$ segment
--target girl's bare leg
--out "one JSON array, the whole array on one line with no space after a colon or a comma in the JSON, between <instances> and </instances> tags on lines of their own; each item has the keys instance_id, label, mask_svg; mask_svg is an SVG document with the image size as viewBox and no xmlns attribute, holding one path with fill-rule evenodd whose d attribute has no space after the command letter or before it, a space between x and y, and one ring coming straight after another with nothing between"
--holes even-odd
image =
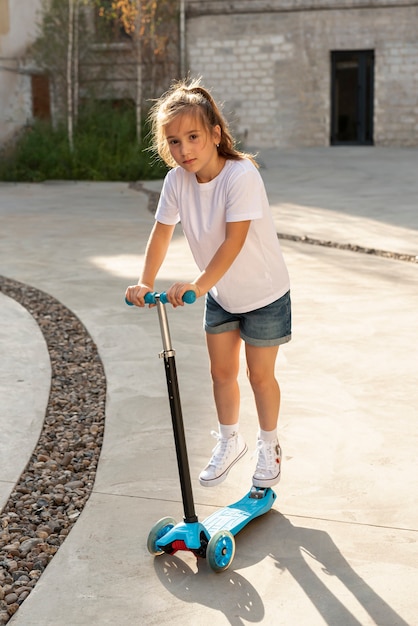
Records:
<instances>
[{"instance_id":1,"label":"girl's bare leg","mask_svg":"<svg viewBox=\"0 0 418 626\"><path fill-rule=\"evenodd\" d=\"M225 425L232 425L237 423L239 419L240 395L238 383L239 363L241 340L238 329L218 334L207 334L206 336L210 362L214 398L218 416L219 423Z\"/></svg>"},{"instance_id":2,"label":"girl's bare leg","mask_svg":"<svg viewBox=\"0 0 418 626\"><path fill-rule=\"evenodd\" d=\"M219 421L219 434L214 433L218 441L212 452L212 456L209 462L199 475L199 481L204 486L214 486L224 481L231 468L243 457L247 450L247 445L238 431L240 396L238 384L239 361L241 340L238 330L222 333L217 335L207 334L207 344L210 358L214 397Z\"/></svg>"},{"instance_id":3,"label":"girl's bare leg","mask_svg":"<svg viewBox=\"0 0 418 626\"><path fill-rule=\"evenodd\" d=\"M281 458L282 454L277 435L277 425L280 407L280 389L274 373L278 347L255 347L246 345L247 367L247 372L254 394L260 427L257 444L257 463L253 478L253 485L260 488L267 488L279 483L281 475Z\"/></svg>"},{"instance_id":4,"label":"girl's bare leg","mask_svg":"<svg viewBox=\"0 0 418 626\"><path fill-rule=\"evenodd\" d=\"M257 347L246 344L247 374L254 394L260 428L265 431L273 431L277 426L280 407L280 388L275 376L275 364L278 351L278 346L264 347Z\"/></svg>"}]
</instances>

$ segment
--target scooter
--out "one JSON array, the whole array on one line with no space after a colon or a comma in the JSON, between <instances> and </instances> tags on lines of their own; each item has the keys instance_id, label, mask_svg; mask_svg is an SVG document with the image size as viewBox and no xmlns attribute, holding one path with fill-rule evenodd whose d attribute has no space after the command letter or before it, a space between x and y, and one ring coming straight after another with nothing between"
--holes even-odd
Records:
<instances>
[{"instance_id":1,"label":"scooter","mask_svg":"<svg viewBox=\"0 0 418 626\"><path fill-rule=\"evenodd\" d=\"M231 564L235 554L235 535L252 520L268 512L276 499L276 493L270 488L261 488L253 486L245 496L236 502L215 512L200 523L195 511L180 398L174 351L172 346L166 310L165 306L168 301L166 293L149 292L145 297L145 303L157 305L163 348L159 356L164 359L168 393L184 512L183 522L178 523L171 517L164 517L153 526L148 535L147 548L150 554L154 556L166 553L171 555L179 551L191 551L196 557L206 558L212 570L217 573L226 570ZM194 291L187 291L182 298L185 303L192 304L196 298Z\"/></svg>"}]
</instances>

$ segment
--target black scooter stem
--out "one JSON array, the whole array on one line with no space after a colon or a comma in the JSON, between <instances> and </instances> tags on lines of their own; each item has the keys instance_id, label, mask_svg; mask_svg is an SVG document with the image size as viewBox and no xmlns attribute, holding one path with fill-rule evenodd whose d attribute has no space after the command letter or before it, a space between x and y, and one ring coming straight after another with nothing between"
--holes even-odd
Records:
<instances>
[{"instance_id":1,"label":"black scooter stem","mask_svg":"<svg viewBox=\"0 0 418 626\"><path fill-rule=\"evenodd\" d=\"M182 494L184 513L184 521L187 523L199 521L195 512L188 458L180 398L178 387L176 367L174 356L164 357L167 384L170 406L177 459L178 469Z\"/></svg>"},{"instance_id":2,"label":"black scooter stem","mask_svg":"<svg viewBox=\"0 0 418 626\"><path fill-rule=\"evenodd\" d=\"M163 345L163 351L160 356L164 359L167 386L175 444L178 468L184 511L184 521L187 523L194 523L198 521L195 510L186 443L182 412L174 351L172 347L168 324L167 316L164 303L157 296L156 301L158 311L161 334Z\"/></svg>"}]
</instances>

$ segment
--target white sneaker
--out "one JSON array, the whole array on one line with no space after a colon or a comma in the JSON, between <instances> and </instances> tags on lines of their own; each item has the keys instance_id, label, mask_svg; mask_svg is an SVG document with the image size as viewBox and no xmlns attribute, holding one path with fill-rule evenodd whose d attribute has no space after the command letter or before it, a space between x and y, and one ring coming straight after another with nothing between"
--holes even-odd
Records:
<instances>
[{"instance_id":1,"label":"white sneaker","mask_svg":"<svg viewBox=\"0 0 418 626\"><path fill-rule=\"evenodd\" d=\"M281 476L281 460L282 452L278 440L266 441L259 439L257 442L257 448L256 452L258 456L257 464L255 472L253 476L253 485L262 488L267 488L279 483Z\"/></svg>"},{"instance_id":2,"label":"white sneaker","mask_svg":"<svg viewBox=\"0 0 418 626\"><path fill-rule=\"evenodd\" d=\"M210 433L219 441L212 452L212 456L209 462L199 475L200 484L204 486L215 486L224 481L233 465L242 458L247 451L247 446L242 436L238 433L228 438L222 438L217 432L213 431Z\"/></svg>"}]
</instances>

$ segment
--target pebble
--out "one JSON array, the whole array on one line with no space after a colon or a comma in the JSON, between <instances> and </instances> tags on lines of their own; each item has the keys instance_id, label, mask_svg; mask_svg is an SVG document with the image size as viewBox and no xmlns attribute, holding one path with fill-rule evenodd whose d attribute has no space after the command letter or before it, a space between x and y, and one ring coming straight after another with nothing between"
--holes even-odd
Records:
<instances>
[{"instance_id":1,"label":"pebble","mask_svg":"<svg viewBox=\"0 0 418 626\"><path fill-rule=\"evenodd\" d=\"M82 324L69 310L46 293L0 275L0 291L16 300L32 314L42 331L49 350L52 371L50 395L42 431L35 449L29 462L0 514L0 626L5 625L28 596L75 523L90 495L95 476L103 439L106 395L106 381L103 367L95 345Z\"/></svg>"},{"instance_id":2,"label":"pebble","mask_svg":"<svg viewBox=\"0 0 418 626\"><path fill-rule=\"evenodd\" d=\"M19 604L17 603L13 603L9 605L8 604L7 611L8 609L8 614L11 616L18 610L19 606Z\"/></svg>"},{"instance_id":3,"label":"pebble","mask_svg":"<svg viewBox=\"0 0 418 626\"><path fill-rule=\"evenodd\" d=\"M63 455L62 459L61 464L65 467L69 465L73 458L73 454L69 452L67 452Z\"/></svg>"},{"instance_id":4,"label":"pebble","mask_svg":"<svg viewBox=\"0 0 418 626\"><path fill-rule=\"evenodd\" d=\"M84 481L80 480L76 480L78 481L71 481L66 484L66 489L72 490L76 490L81 487L84 487Z\"/></svg>"},{"instance_id":5,"label":"pebble","mask_svg":"<svg viewBox=\"0 0 418 626\"><path fill-rule=\"evenodd\" d=\"M46 539L50 534L50 532L46 532L45 530L39 530L39 528L36 532L37 537L41 539Z\"/></svg>"},{"instance_id":6,"label":"pebble","mask_svg":"<svg viewBox=\"0 0 418 626\"><path fill-rule=\"evenodd\" d=\"M20 544L20 553L24 556L26 556L36 545L40 543L40 539L36 538L32 539L28 539L24 541Z\"/></svg>"},{"instance_id":7,"label":"pebble","mask_svg":"<svg viewBox=\"0 0 418 626\"><path fill-rule=\"evenodd\" d=\"M23 592L18 594L18 601L19 607L23 602L29 595L31 590L30 589L26 589L21 591Z\"/></svg>"}]
</instances>

